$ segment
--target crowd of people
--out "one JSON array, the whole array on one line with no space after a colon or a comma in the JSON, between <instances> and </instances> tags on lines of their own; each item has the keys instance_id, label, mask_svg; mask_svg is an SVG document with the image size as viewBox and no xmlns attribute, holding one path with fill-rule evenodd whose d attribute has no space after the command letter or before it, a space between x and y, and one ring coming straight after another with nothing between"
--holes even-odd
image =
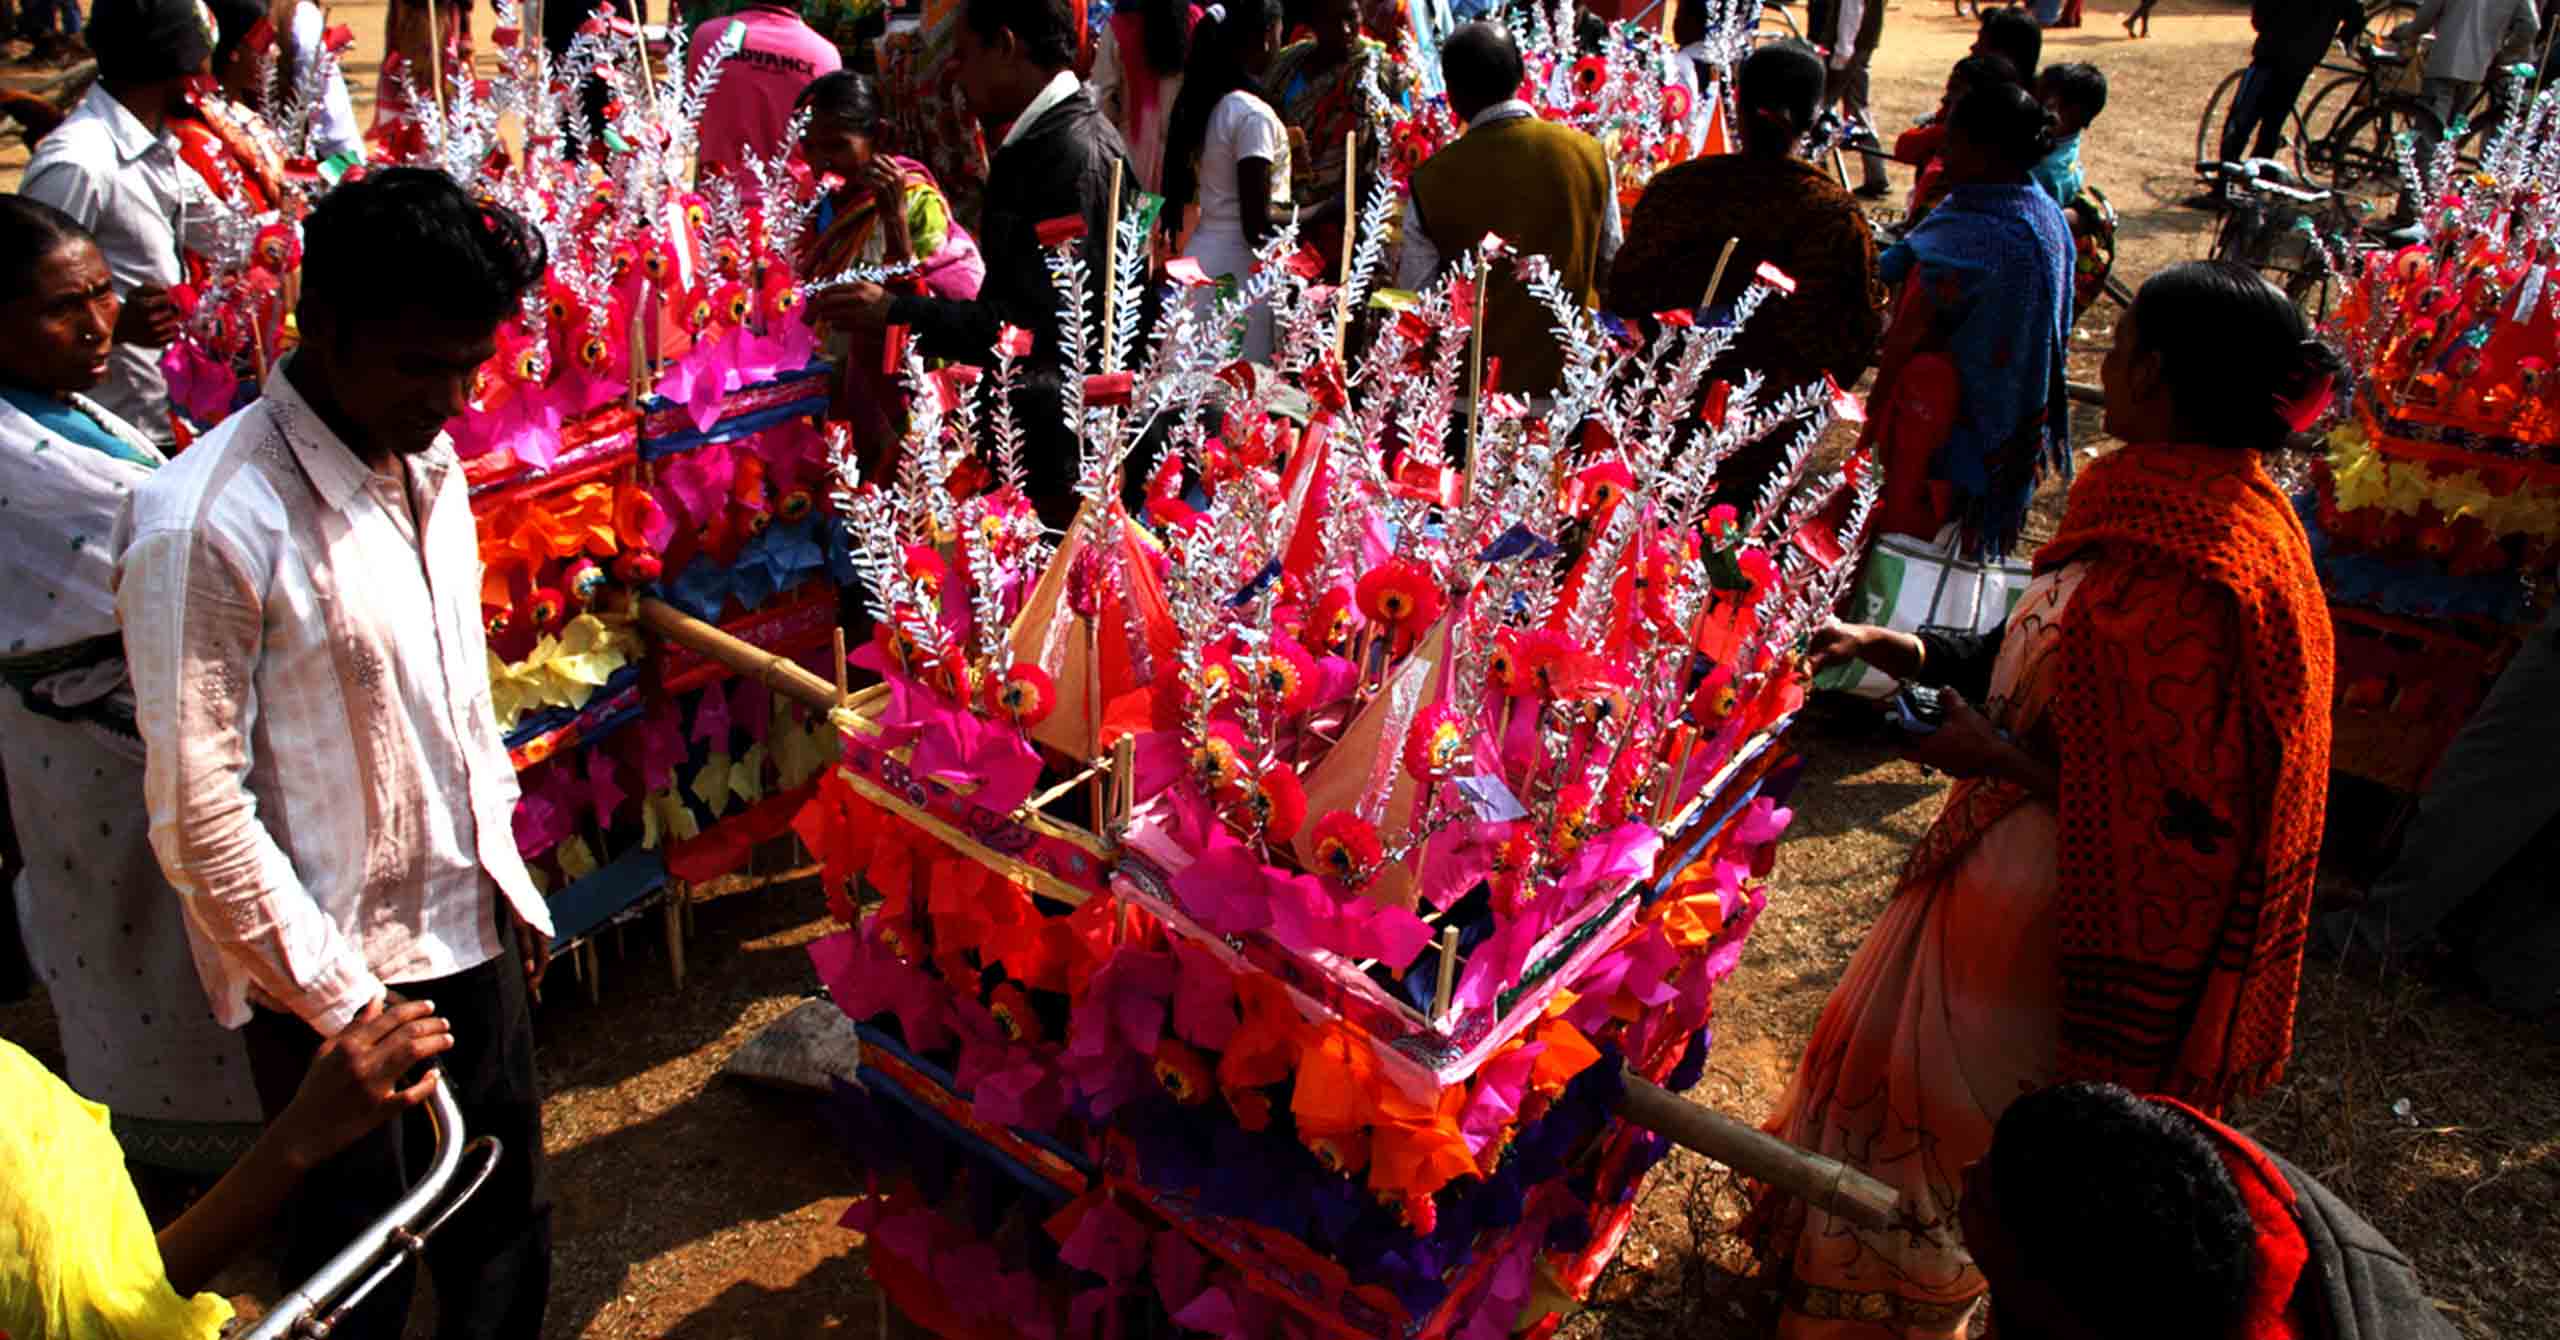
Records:
<instances>
[{"instance_id":1,"label":"crowd of people","mask_svg":"<svg viewBox=\"0 0 2560 1340\"><path fill-rule=\"evenodd\" d=\"M162 369L191 255L180 203L205 190L285 205L262 85L279 62L320 71L318 10L223 0L97 0L97 84L41 143L0 209L0 763L23 863L14 901L79 1094L105 1104L138 1163L228 1130L248 1153L158 1239L121 1190L65 1219L63 1187L123 1185L98 1112L1 1043L0 1221L61 1250L0 1268L0 1334L214 1334L228 1309L196 1293L257 1222L281 1218L287 1275L304 1275L393 1200L419 1160L416 1104L439 1082L505 1150L496 1175L428 1251L443 1335L538 1335L548 1289L551 1232L531 1019L552 924L510 836L517 784L492 720L466 484L443 430L546 260L539 233L427 169L351 170L303 219L291 349L218 427L177 413ZM2190 262L2142 284L2103 367L2104 433L2123 445L2084 470L2008 624L1986 635L1833 625L1812 650L1945 689L1946 717L1913 753L1956 783L1822 1017L1770 1129L1893 1184L1903 1215L1869 1233L1771 1193L1753 1218L1794 1336L1955 1337L1989 1296L2001 1336L2312 1335L2342 1311L2374 1337L2446 1334L2389 1243L2322 1188L2217 1120L2283 1071L2323 816L2332 674L2328 618L2300 522L2261 462L2318 414L2340 370L2283 295L2245 267ZM1723 319L1758 275L1793 285L1743 331L1735 357L1779 385L1867 386L1864 440L1885 472L1879 527L1979 559L2016 550L2039 482L2071 471L2075 228L2086 226L2084 138L2107 104L2096 67L2041 63L2042 31L2078 9L1991 9L1929 118L1865 153L1857 191L1804 157L1827 108L1867 121L1881 0L1844 0L1817 13L1816 44L1776 41L1719 70L1684 3L1677 66L1694 88L1732 82L1733 149L1660 172L1625 217L1607 145L1535 114L1513 35L1478 19L1439 41L1436 78L1463 133L1413 171L1391 276L1419 289L1490 232L1551 261L1564 293L1636 324ZM882 468L904 411L879 355L894 325L924 357L985 365L1008 329L1030 333L1016 400L1034 501L1052 525L1070 516L1075 456L1042 225L1073 217L1095 238L1159 196L1154 257L1234 286L1284 225L1333 266L1386 148L1371 99L1414 105L1395 4L1145 0L1092 26L1069 0L958 0L947 72L983 128L978 181L898 134L872 53L839 49L778 0L755 0L705 25L693 52L728 49L698 140L706 176L790 146L832 181L798 262L839 377L831 410ZM1562 366L1543 309L1506 274L1484 296L1484 394L1551 392ZM2262 28L2235 135L2261 146L2345 10ZM469 30L450 6L394 6L394 60L468 61ZM1879 238L1856 197L1882 194L1887 156L1917 169L1904 227ZM339 1330L396 1336L410 1303L404 1276ZM348 164L367 153L337 82L315 117ZM1775 455L1728 461L1719 486L1748 498L1778 465ZM374 137L413 130L414 76L379 105ZM1269 315L1236 332L1242 358L1269 356ZM911 262L889 283L836 276Z\"/></svg>"}]
</instances>

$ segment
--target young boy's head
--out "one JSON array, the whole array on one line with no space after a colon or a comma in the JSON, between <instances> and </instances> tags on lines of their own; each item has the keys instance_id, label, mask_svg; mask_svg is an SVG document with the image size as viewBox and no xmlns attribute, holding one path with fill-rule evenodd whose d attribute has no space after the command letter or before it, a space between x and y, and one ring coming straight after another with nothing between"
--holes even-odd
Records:
<instances>
[{"instance_id":1,"label":"young boy's head","mask_svg":"<svg viewBox=\"0 0 2560 1340\"><path fill-rule=\"evenodd\" d=\"M2076 135L2095 120L2104 109L2107 99L2107 84L2103 73L2093 65L2082 61L2052 65L2037 77L2035 91L2037 98L2058 121L2060 135Z\"/></svg>"}]
</instances>

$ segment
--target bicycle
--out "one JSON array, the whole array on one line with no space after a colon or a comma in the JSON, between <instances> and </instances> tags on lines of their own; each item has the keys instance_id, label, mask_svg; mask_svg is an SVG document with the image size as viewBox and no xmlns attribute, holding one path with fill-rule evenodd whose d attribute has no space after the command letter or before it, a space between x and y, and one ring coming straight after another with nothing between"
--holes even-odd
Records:
<instances>
[{"instance_id":1,"label":"bicycle","mask_svg":"<svg viewBox=\"0 0 2560 1340\"><path fill-rule=\"evenodd\" d=\"M2227 74L2209 97L2198 122L2193 160L2200 165L2221 160L2223 135L2237 98L2238 91L2250 68L2246 65ZM2300 172L2303 166L2301 157L2307 136L2301 102L2299 98L2288 116L2290 133L2284 136L2284 148L2292 154L2294 170ZM2325 63L2319 68L2338 69Z\"/></svg>"},{"instance_id":2,"label":"bicycle","mask_svg":"<svg viewBox=\"0 0 2560 1340\"><path fill-rule=\"evenodd\" d=\"M2349 265L2370 246L2351 203L2337 192L2312 186L2274 160L2199 161L2196 172L2221 189L2230 204L2217 225L2210 254L2213 259L2238 261L2260 271L2279 286L2315 327L2325 321L2336 275L2317 239L2326 236L2331 247L2344 250Z\"/></svg>"},{"instance_id":3,"label":"bicycle","mask_svg":"<svg viewBox=\"0 0 2560 1340\"><path fill-rule=\"evenodd\" d=\"M2294 170L2303 177L2323 176L2340 196L2376 204L2385 196L2396 201L2401 185L2401 141L2405 135L2430 142L2444 137L2448 128L2418 94L2424 85L2417 50L2394 51L2366 39L2353 50L2360 68L2324 84L2302 110L2303 125L2324 128L2303 146ZM2472 148L2531 82L2533 65L2518 64L2498 71L2499 77L2482 81L2453 113L2457 133L2449 146L2463 162L2477 162Z\"/></svg>"}]
</instances>

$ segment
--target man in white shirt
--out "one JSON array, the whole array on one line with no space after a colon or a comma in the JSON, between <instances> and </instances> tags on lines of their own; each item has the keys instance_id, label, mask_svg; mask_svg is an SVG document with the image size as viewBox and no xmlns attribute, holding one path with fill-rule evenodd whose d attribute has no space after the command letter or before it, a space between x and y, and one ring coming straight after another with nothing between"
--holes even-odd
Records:
<instances>
[{"instance_id":1,"label":"man in white shirt","mask_svg":"<svg viewBox=\"0 0 2560 1340\"><path fill-rule=\"evenodd\" d=\"M174 444L167 386L159 365L162 348L177 335L181 319L168 290L180 282L180 233L191 182L165 126L168 112L184 98L186 81L204 71L216 40L205 10L194 0L98 0L88 36L98 63L98 80L62 124L40 142L21 180L20 193L62 210L94 235L124 305L116 327L108 377L90 395L164 448Z\"/></svg>"},{"instance_id":2,"label":"man in white shirt","mask_svg":"<svg viewBox=\"0 0 2560 1340\"><path fill-rule=\"evenodd\" d=\"M304 343L268 377L264 394L134 491L122 538L117 600L144 744L152 845L185 907L196 960L218 1020L243 1031L263 1104L280 1112L322 1040L383 999L428 999L454 1032L443 1070L472 1132L496 1135L505 1151L490 1181L429 1247L442 1337L538 1336L549 1278L550 1231L528 995L538 987L552 923L512 840L517 783L492 715L475 534L463 473L442 425L463 408L475 371L494 352L496 328L545 272L541 235L510 211L475 202L441 172L394 168L336 188L307 218L298 320ZM399 1196L424 1154L423 1129L395 1123L320 1168L287 1214L286 1275L307 1276ZM404 1272L339 1328L342 1335L398 1337L413 1283Z\"/></svg>"}]
</instances>

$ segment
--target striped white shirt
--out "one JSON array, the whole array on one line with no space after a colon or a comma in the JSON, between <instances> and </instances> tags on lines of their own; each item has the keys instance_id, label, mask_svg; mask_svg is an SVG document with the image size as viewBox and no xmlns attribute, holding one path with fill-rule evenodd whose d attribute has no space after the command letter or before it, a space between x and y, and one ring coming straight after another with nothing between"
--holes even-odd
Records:
<instances>
[{"instance_id":1,"label":"striped white shirt","mask_svg":"<svg viewBox=\"0 0 2560 1340\"><path fill-rule=\"evenodd\" d=\"M511 822L519 787L494 722L479 607L480 571L465 482L448 440L375 473L321 421L279 368L268 377L261 400L239 412L134 491L122 530L117 603L148 761L145 781L154 851L185 904L198 967L220 1021L238 1027L254 1002L292 1012L331 1035L393 984L447 976L497 956L497 893L547 935L549 915L514 845Z\"/></svg>"}]
</instances>

